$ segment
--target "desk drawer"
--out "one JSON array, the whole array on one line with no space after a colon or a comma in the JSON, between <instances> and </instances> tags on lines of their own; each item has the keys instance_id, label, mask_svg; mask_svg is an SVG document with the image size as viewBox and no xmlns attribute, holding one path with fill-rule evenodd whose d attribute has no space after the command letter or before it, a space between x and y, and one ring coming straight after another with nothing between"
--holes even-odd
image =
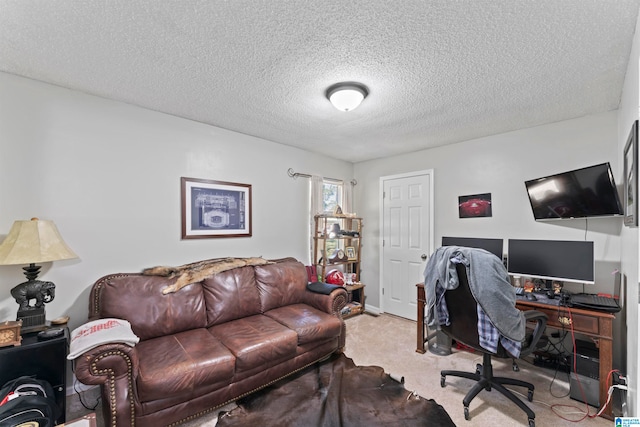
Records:
<instances>
[{"instance_id":1,"label":"desk drawer","mask_svg":"<svg viewBox=\"0 0 640 427\"><path fill-rule=\"evenodd\" d=\"M554 309L544 309L536 308L540 311L544 312L548 317L547 323L549 327L571 329L571 321L573 325L573 329L577 332L589 333L597 335L599 334L599 325L598 318L577 313L572 312L570 316L568 311Z\"/></svg>"}]
</instances>

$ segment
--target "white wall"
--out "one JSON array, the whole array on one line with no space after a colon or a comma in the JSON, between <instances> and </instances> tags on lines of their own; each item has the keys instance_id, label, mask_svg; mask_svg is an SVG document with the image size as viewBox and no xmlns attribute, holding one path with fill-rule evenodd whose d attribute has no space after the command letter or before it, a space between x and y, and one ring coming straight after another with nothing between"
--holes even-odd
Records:
<instances>
[{"instance_id":1,"label":"white wall","mask_svg":"<svg viewBox=\"0 0 640 427\"><path fill-rule=\"evenodd\" d=\"M620 236L622 225L622 218L581 219L547 222L535 222L524 186L526 180L604 162L610 162L618 185L622 183L621 156L617 143L617 111L512 132L394 157L355 164L357 213L364 218L362 280L366 285L367 307L385 310L380 305L380 232L379 210L381 205L379 190L379 177L428 169L434 169L435 247L439 247L443 235L465 237L488 237L506 239L513 238L591 240L595 241L596 285L587 287L587 291L612 293L619 290L619 275L612 274L620 265ZM492 217L459 219L458 214L458 196L491 192L492 198ZM624 352L623 322L619 319L614 328L614 362L617 368L621 366ZM582 285L571 284L566 287L573 291L582 291ZM413 293L416 283L406 283Z\"/></svg>"},{"instance_id":2,"label":"white wall","mask_svg":"<svg viewBox=\"0 0 640 427\"><path fill-rule=\"evenodd\" d=\"M621 218L580 219L549 222L535 222L524 186L526 180L602 162L610 162L619 185L621 181L620 155L617 150L617 113L611 112L498 135L394 157L358 163L355 168L358 214L365 218L363 270L362 277L367 286L367 305L379 306L379 241L380 227L378 213L380 204L379 177L427 169L434 169L435 199L435 247L439 246L442 235L471 237L526 238L581 240L595 240L596 270L598 287L613 291L614 280L608 267L620 259L619 236L622 225ZM458 196L475 194L492 193L492 217L459 219L458 214Z\"/></svg>"},{"instance_id":3,"label":"white wall","mask_svg":"<svg viewBox=\"0 0 640 427\"><path fill-rule=\"evenodd\" d=\"M627 340L627 373L630 380L630 388L628 396L629 413L636 417L640 408L640 395L637 390L640 379L640 372L637 361L640 350L640 341L638 335L640 328L640 321L638 313L639 291L639 278L638 263L640 250L639 246L640 242L637 228L624 227L622 231L622 264L621 268L622 280L626 285L626 323L628 327ZM636 25L636 29L623 89L619 111L618 130L618 144L617 148L619 153L623 152L632 123L639 118L640 94L639 82L640 78L639 66L640 54L640 36L638 32L640 21L640 16ZM636 188L636 200L638 200L638 194Z\"/></svg>"},{"instance_id":4,"label":"white wall","mask_svg":"<svg viewBox=\"0 0 640 427\"><path fill-rule=\"evenodd\" d=\"M54 220L67 243L80 256L79 260L44 263L41 278L56 283L56 299L46 306L48 318L69 314L71 329L86 321L89 287L105 273L136 272L154 265L175 265L213 257L234 256L295 257L307 264L308 260L308 179L287 176L287 169L348 180L352 178L352 164L245 135L6 74L0 72L0 241L7 234L14 220L35 217ZM252 184L253 197L253 237L214 239L181 240L180 180L182 176ZM25 280L20 266L0 266L0 320L15 319L17 305L10 295L10 288Z\"/></svg>"}]
</instances>

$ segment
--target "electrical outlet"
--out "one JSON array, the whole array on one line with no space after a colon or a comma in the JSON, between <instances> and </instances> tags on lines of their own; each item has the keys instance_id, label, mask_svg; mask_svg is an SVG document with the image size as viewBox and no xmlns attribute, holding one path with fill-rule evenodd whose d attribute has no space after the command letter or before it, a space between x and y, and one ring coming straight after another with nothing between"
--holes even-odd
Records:
<instances>
[{"instance_id":1,"label":"electrical outlet","mask_svg":"<svg viewBox=\"0 0 640 427\"><path fill-rule=\"evenodd\" d=\"M619 402L621 412L623 417L628 416L627 399L627 391L629 387L628 380L627 376L618 372L613 372L612 379L613 385L623 386L626 388L617 390L617 394L618 400L613 400Z\"/></svg>"},{"instance_id":2,"label":"electrical outlet","mask_svg":"<svg viewBox=\"0 0 640 427\"><path fill-rule=\"evenodd\" d=\"M627 376L618 372L613 372L613 384L616 385L623 385L628 387L628 381Z\"/></svg>"}]
</instances>

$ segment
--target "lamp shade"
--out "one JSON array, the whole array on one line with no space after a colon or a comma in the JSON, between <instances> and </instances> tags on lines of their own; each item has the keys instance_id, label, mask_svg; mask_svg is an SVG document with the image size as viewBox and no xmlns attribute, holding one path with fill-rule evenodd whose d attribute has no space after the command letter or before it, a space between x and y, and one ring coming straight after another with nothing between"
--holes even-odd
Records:
<instances>
[{"instance_id":1,"label":"lamp shade","mask_svg":"<svg viewBox=\"0 0 640 427\"><path fill-rule=\"evenodd\" d=\"M34 218L29 221L25 220L15 221L8 235L0 246L0 265L30 264L61 260L78 258L78 256L66 245L53 221L42 220Z\"/></svg>"},{"instance_id":2,"label":"lamp shade","mask_svg":"<svg viewBox=\"0 0 640 427\"><path fill-rule=\"evenodd\" d=\"M339 83L332 86L327 90L327 97L335 108L342 111L350 111L358 107L368 94L368 90L364 85L357 83Z\"/></svg>"}]
</instances>

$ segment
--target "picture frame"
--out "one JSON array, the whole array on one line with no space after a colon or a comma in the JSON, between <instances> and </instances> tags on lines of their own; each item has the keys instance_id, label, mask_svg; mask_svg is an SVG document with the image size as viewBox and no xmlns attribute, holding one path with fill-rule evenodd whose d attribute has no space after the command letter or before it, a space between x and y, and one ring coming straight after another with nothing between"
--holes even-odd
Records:
<instances>
[{"instance_id":1,"label":"picture frame","mask_svg":"<svg viewBox=\"0 0 640 427\"><path fill-rule=\"evenodd\" d=\"M351 246L347 246L345 249L345 252L349 261L353 261L358 259L357 258L355 247Z\"/></svg>"},{"instance_id":2,"label":"picture frame","mask_svg":"<svg viewBox=\"0 0 640 427\"><path fill-rule=\"evenodd\" d=\"M637 164L638 160L638 119L632 125L623 153L624 172L624 187L623 191L624 205L624 225L631 227L638 227L638 202L637 198L638 180Z\"/></svg>"},{"instance_id":3,"label":"picture frame","mask_svg":"<svg viewBox=\"0 0 640 427\"><path fill-rule=\"evenodd\" d=\"M195 178L181 177L181 197L182 239L252 237L252 186L248 184Z\"/></svg>"},{"instance_id":4,"label":"picture frame","mask_svg":"<svg viewBox=\"0 0 640 427\"><path fill-rule=\"evenodd\" d=\"M458 197L458 206L459 218L492 217L492 198L491 193L482 193L484 194L467 195Z\"/></svg>"}]
</instances>

